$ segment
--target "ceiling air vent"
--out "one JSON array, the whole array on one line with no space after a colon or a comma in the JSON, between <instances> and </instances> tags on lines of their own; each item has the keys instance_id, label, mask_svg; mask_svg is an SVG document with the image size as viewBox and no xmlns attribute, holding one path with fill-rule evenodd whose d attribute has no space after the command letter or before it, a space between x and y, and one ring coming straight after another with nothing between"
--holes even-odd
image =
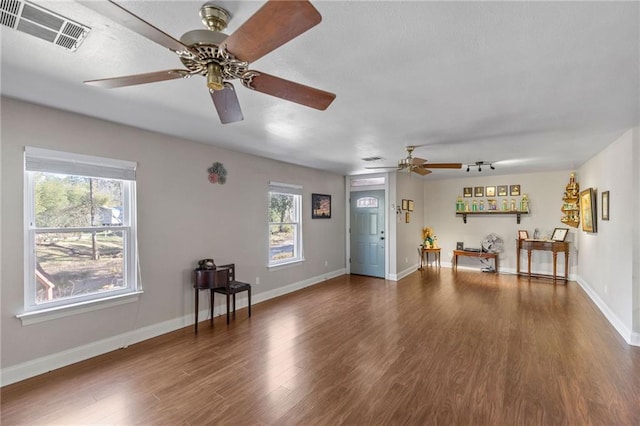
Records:
<instances>
[{"instance_id":1,"label":"ceiling air vent","mask_svg":"<svg viewBox=\"0 0 640 426\"><path fill-rule=\"evenodd\" d=\"M374 156L370 157L362 158L363 161L369 162L373 162L377 161L384 160L384 158L379 156Z\"/></svg>"},{"instance_id":2,"label":"ceiling air vent","mask_svg":"<svg viewBox=\"0 0 640 426\"><path fill-rule=\"evenodd\" d=\"M67 18L27 1L17 0L0 0L0 23L6 26L42 39L71 51L75 51L82 42L90 30L89 27L77 23Z\"/></svg>"}]
</instances>

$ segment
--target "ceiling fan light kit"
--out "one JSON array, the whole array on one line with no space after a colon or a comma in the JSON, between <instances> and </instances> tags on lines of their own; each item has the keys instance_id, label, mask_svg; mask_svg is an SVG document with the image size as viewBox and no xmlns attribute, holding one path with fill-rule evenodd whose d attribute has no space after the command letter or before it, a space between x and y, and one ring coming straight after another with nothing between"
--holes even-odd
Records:
<instances>
[{"instance_id":1,"label":"ceiling fan light kit","mask_svg":"<svg viewBox=\"0 0 640 426\"><path fill-rule=\"evenodd\" d=\"M178 41L111 0L105 1L82 0L82 4L163 46L177 54L186 70L171 70L119 77L86 81L84 83L104 88L115 88L201 75L206 77L206 83L222 124L244 120L235 90L229 80L238 80L247 88L316 109L325 110L335 98L334 94L249 69L249 63L258 59L303 33L322 21L319 12L306 0L295 0L289 1L269 0L231 35L222 33L232 16L228 11L210 2L203 5L199 12L202 22L208 29L198 29L187 32Z\"/></svg>"},{"instance_id":2,"label":"ceiling fan light kit","mask_svg":"<svg viewBox=\"0 0 640 426\"><path fill-rule=\"evenodd\" d=\"M489 166L491 170L495 170L495 168L493 164L491 163L487 163L483 161L476 161L475 164L467 164L467 166L466 171L469 172L470 171L470 167L478 167L478 172L481 172L482 170L482 166Z\"/></svg>"}]
</instances>

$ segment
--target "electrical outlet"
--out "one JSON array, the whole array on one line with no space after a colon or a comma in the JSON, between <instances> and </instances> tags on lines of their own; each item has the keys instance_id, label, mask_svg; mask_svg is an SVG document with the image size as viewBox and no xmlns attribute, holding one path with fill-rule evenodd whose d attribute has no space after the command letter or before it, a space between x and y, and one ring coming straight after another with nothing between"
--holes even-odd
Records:
<instances>
[{"instance_id":1,"label":"electrical outlet","mask_svg":"<svg viewBox=\"0 0 640 426\"><path fill-rule=\"evenodd\" d=\"M256 277L255 280L255 284L258 285L260 284L260 277Z\"/></svg>"}]
</instances>

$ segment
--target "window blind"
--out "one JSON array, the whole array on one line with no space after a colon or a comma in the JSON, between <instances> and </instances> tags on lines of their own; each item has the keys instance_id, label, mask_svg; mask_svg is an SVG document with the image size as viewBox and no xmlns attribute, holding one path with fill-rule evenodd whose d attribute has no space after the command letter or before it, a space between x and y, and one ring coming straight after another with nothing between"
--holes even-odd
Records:
<instances>
[{"instance_id":1,"label":"window blind","mask_svg":"<svg viewBox=\"0 0 640 426\"><path fill-rule=\"evenodd\" d=\"M92 177L105 178L134 181L136 180L136 173L137 163L129 161L71 153L40 148L30 147L25 147L25 170L30 171L35 171Z\"/></svg>"}]
</instances>

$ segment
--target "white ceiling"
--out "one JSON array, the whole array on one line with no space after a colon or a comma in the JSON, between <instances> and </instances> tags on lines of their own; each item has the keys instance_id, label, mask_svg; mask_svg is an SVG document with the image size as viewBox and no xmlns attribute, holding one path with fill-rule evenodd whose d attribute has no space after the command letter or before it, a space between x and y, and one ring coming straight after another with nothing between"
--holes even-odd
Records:
<instances>
[{"instance_id":1,"label":"white ceiling","mask_svg":"<svg viewBox=\"0 0 640 426\"><path fill-rule=\"evenodd\" d=\"M39 5L93 28L86 40L75 53L2 26L1 94L234 150L344 174L367 173L362 157L380 156L386 159L375 164L392 165L405 154L405 145L420 145L413 154L433 162L494 162L496 170L481 173L505 174L577 168L631 127L639 125L640 2L511 2L313 1L324 19L319 25L252 64L251 68L335 93L338 97L326 111L319 111L256 92L235 83L245 120L238 123L221 125L202 77L106 90L84 85L82 81L183 67L174 53L72 1L34 1ZM120 1L124 7L176 38L190 30L203 28L198 13L202 1ZM219 1L234 15L226 31L229 35L261 6L262 2ZM465 176L464 170L438 170L424 179Z\"/></svg>"}]
</instances>

